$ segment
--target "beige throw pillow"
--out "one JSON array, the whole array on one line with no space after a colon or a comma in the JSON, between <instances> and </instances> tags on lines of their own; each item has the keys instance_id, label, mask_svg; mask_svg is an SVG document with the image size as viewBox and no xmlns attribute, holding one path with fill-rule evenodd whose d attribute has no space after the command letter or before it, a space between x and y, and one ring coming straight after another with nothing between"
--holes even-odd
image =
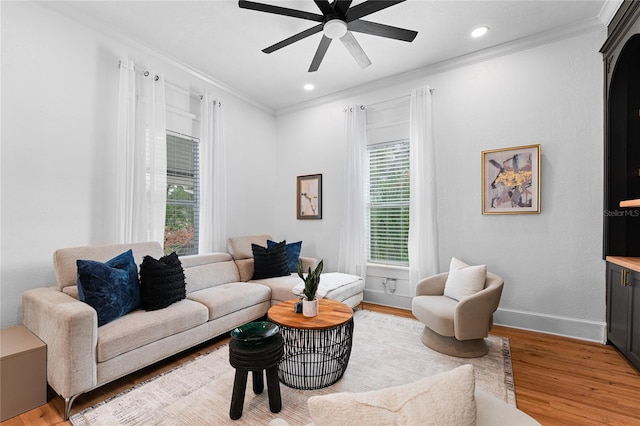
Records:
<instances>
[{"instance_id":1,"label":"beige throw pillow","mask_svg":"<svg viewBox=\"0 0 640 426\"><path fill-rule=\"evenodd\" d=\"M477 411L474 394L475 386L474 370L472 365L468 364L449 371L408 384L391 387L380 390L358 393L343 392L309 398L308 405L311 417L316 426L374 425L454 425L459 426L475 424Z\"/></svg>"},{"instance_id":2,"label":"beige throw pillow","mask_svg":"<svg viewBox=\"0 0 640 426\"><path fill-rule=\"evenodd\" d=\"M486 279L486 265L471 266L453 257L451 258L449 274L446 281L444 291L444 295L453 299L460 301L478 292L484 288Z\"/></svg>"}]
</instances>

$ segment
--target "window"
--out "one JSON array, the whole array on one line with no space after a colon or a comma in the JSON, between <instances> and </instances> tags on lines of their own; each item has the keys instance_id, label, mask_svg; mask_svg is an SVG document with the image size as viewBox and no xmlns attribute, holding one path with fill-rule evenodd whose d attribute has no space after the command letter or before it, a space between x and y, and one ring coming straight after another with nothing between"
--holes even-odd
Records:
<instances>
[{"instance_id":1,"label":"window","mask_svg":"<svg viewBox=\"0 0 640 426\"><path fill-rule=\"evenodd\" d=\"M198 250L199 191L198 172L199 145L197 139L171 132L167 132L167 197L165 231L165 239L164 243L165 253L176 251L178 255L196 254Z\"/></svg>"},{"instance_id":2,"label":"window","mask_svg":"<svg viewBox=\"0 0 640 426\"><path fill-rule=\"evenodd\" d=\"M408 262L409 206L410 198L409 151L409 139L398 141L369 145L367 149L369 166L369 197L368 214L369 236L369 262L378 263L407 266Z\"/></svg>"}]
</instances>

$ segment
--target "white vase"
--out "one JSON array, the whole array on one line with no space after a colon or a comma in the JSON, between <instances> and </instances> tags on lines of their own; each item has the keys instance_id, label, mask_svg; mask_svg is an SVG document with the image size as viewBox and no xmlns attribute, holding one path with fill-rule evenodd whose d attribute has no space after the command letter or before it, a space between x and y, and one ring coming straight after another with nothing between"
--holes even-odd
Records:
<instances>
[{"instance_id":1,"label":"white vase","mask_svg":"<svg viewBox=\"0 0 640 426\"><path fill-rule=\"evenodd\" d=\"M305 317L313 317L318 315L318 299L316 298L310 301L305 299L304 298L302 302L303 304L303 312L302 312Z\"/></svg>"}]
</instances>

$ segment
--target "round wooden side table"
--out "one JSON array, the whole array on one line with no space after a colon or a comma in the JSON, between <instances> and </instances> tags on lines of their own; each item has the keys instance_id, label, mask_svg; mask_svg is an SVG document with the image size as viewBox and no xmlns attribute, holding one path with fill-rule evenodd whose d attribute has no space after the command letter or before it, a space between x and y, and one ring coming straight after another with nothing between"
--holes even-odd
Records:
<instances>
[{"instance_id":1,"label":"round wooden side table","mask_svg":"<svg viewBox=\"0 0 640 426\"><path fill-rule=\"evenodd\" d=\"M351 352L353 337L353 309L344 303L326 299L319 299L319 314L314 317L306 317L299 313L294 313L294 305L299 300L293 299L276 305L270 308L268 312L269 320L279 325L284 342L284 354L278 366L279 381L292 388L305 390L318 389L332 385L342 377L347 367Z\"/></svg>"}]
</instances>

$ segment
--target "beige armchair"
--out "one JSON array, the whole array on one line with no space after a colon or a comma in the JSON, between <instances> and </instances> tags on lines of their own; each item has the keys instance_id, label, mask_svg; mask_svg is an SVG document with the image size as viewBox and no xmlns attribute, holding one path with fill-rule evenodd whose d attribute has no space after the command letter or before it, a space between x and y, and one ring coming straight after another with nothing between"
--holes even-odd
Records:
<instances>
[{"instance_id":1,"label":"beige armchair","mask_svg":"<svg viewBox=\"0 0 640 426\"><path fill-rule=\"evenodd\" d=\"M487 271L484 288L474 294L463 298L459 301L444 295L444 291L449 272L445 272L422 280L416 285L416 294L412 301L412 314L425 325L421 340L428 347L439 352L454 356L468 358L484 356L489 351L484 339L493 326L493 315L499 304L504 282L499 276Z\"/></svg>"}]
</instances>

